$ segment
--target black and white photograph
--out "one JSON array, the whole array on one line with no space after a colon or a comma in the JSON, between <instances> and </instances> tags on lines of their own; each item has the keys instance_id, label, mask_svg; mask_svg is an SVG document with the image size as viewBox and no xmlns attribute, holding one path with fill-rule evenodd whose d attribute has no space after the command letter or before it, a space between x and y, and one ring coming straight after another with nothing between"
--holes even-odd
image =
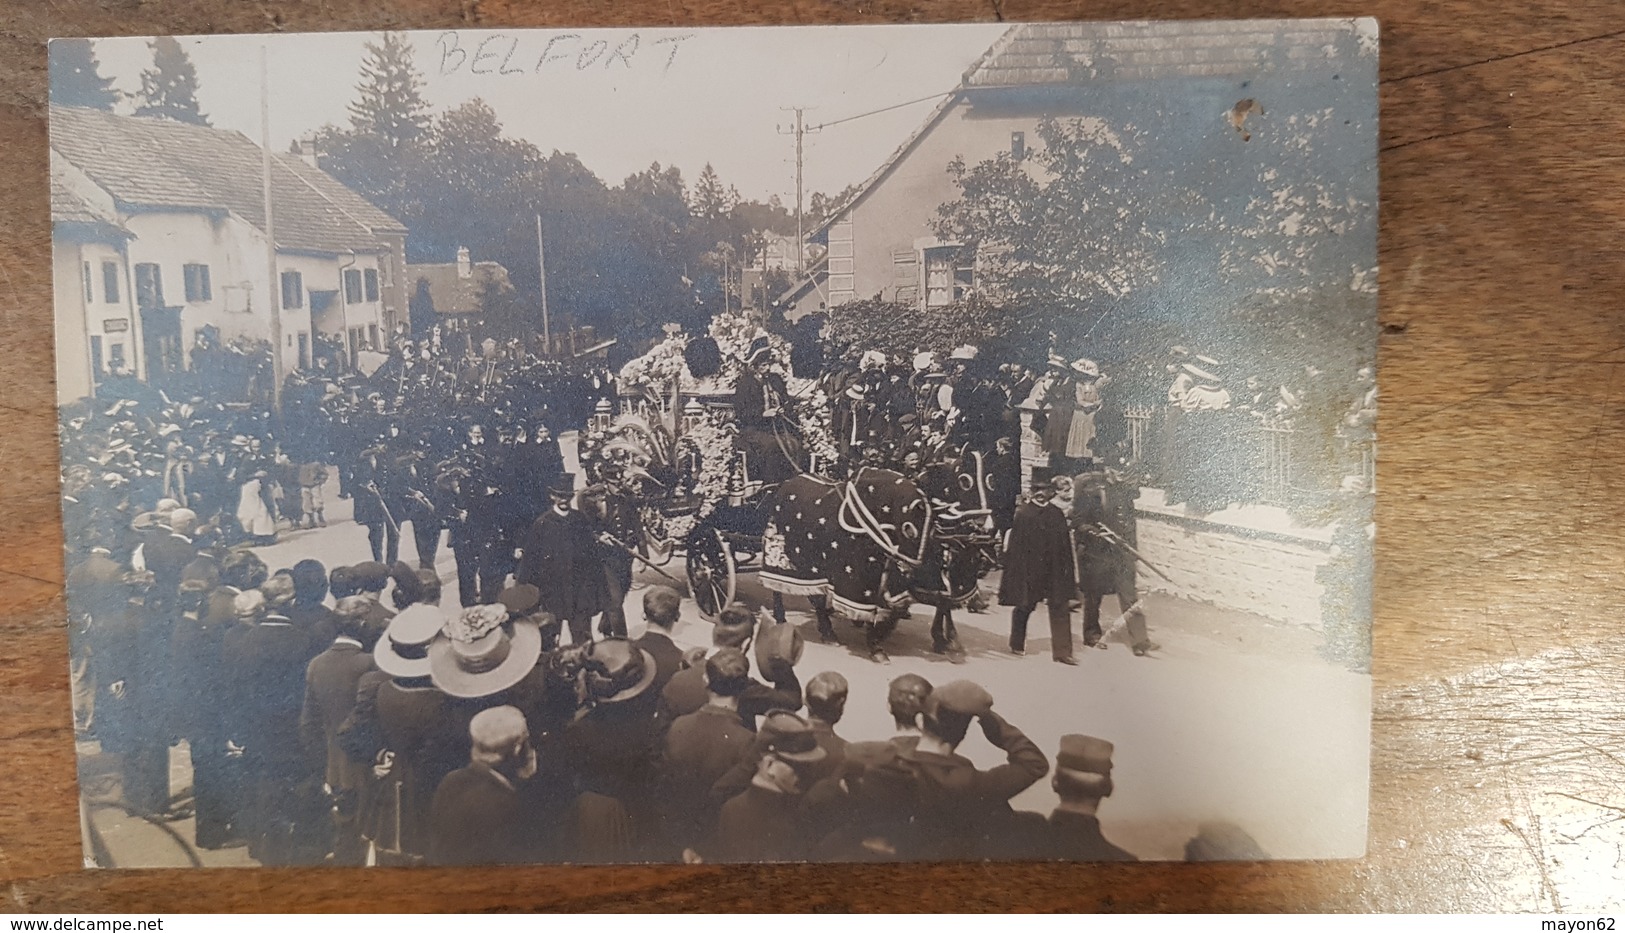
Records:
<instances>
[{"instance_id":1,"label":"black and white photograph","mask_svg":"<svg viewBox=\"0 0 1625 933\"><path fill-rule=\"evenodd\" d=\"M538 30L59 38L48 47L52 276L73 723L86 868L777 862L1358 859L1367 846L1377 385L1377 24L1369 18L943 25Z\"/></svg>"}]
</instances>

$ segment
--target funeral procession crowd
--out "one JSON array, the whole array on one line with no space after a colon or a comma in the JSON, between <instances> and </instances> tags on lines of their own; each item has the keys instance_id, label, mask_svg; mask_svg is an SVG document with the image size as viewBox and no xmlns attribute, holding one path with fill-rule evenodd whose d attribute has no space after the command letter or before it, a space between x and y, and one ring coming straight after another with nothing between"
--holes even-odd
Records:
<instances>
[{"instance_id":1,"label":"funeral procession crowd","mask_svg":"<svg viewBox=\"0 0 1625 933\"><path fill-rule=\"evenodd\" d=\"M848 682L841 672L800 670L801 634L772 611L724 598L714 607L710 650L680 648L670 635L688 593L661 583L641 587L641 627L626 618L634 572L737 506L771 515L759 536L764 574L794 581L776 591L814 595L821 637L834 641L829 608L863 623L870 657L885 660L884 638L909 600L935 604L934 651L960 652L951 614L983 607L982 577L1002 566L992 597L1012 610L1009 655L1025 654L1029 616L1045 603L1053 661L1074 666L1074 611L1082 608L1082 645L1103 648L1102 599L1115 594L1133 655L1156 653L1135 581L1148 566L1136 548L1135 471L1099 365L1054 354L1038 368L990 360L973 347L892 357L873 351L829 357L758 329L735 339L675 335L618 373L594 362L545 360L520 343L399 336L370 373L336 348L286 378L276 412L266 378L232 381L221 367L194 365L193 384L156 387L116 374L62 413L63 481L76 731L117 763L123 808L147 820L195 819L198 849L246 848L259 864L455 864L523 862L1134 858L1103 837L1095 810L1112 791L1112 742L1076 733L1040 749L976 682L902 675L886 697L895 735L843 735ZM804 481L840 500L831 513L853 539L815 542L818 551L845 555L852 588L814 566L797 578L784 491ZM332 498L347 500L371 550L338 567L308 557L273 568L260 552L288 530L326 527ZM1233 405L1210 365L1180 350L1171 366L1185 411ZM1189 858L1263 856L1244 832L1219 824L1190 842ZM921 492L921 521L882 520L877 475ZM1013 810L1010 800L1047 777L1060 801L1049 815ZM1049 458L1022 483L1023 410ZM984 771L956 751L976 731L1006 762ZM171 746L190 756L191 794L171 793ZM455 557L456 599L434 568L442 546ZM685 409L679 389L709 376L718 387ZM418 566L400 560L408 524ZM695 445L672 448L684 417ZM865 584L853 553L881 569ZM699 505L661 512L661 497Z\"/></svg>"}]
</instances>

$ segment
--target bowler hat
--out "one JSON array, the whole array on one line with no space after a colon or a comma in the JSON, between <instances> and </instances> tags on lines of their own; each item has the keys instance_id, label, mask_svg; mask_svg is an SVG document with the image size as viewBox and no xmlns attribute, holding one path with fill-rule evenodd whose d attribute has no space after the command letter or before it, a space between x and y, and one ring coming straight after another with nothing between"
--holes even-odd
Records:
<instances>
[{"instance_id":1,"label":"bowler hat","mask_svg":"<svg viewBox=\"0 0 1625 933\"><path fill-rule=\"evenodd\" d=\"M617 703L633 699L646 691L657 675L657 666L652 654L624 639L607 639L588 644L584 664L589 690L596 703Z\"/></svg>"},{"instance_id":2,"label":"bowler hat","mask_svg":"<svg viewBox=\"0 0 1625 933\"><path fill-rule=\"evenodd\" d=\"M769 751L780 758L793 763L813 763L823 760L827 753L818 745L816 735L807 721L797 714L783 711L773 711L765 717L760 728L758 739L759 747L765 751Z\"/></svg>"},{"instance_id":3,"label":"bowler hat","mask_svg":"<svg viewBox=\"0 0 1625 933\"><path fill-rule=\"evenodd\" d=\"M388 567L381 562L373 561L365 561L350 568L354 576L355 585L364 591L380 591L386 586L390 579L390 572Z\"/></svg>"}]
</instances>

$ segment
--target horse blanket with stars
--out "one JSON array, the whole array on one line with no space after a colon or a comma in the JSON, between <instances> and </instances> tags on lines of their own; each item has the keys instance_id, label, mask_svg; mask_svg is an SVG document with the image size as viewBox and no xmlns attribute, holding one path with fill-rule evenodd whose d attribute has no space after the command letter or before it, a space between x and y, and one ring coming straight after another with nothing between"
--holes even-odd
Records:
<instances>
[{"instance_id":1,"label":"horse blanket with stars","mask_svg":"<svg viewBox=\"0 0 1625 933\"><path fill-rule=\"evenodd\" d=\"M783 594L827 597L834 611L855 621L871 622L908 603L912 569L924 554L932 518L931 504L910 478L888 470L863 469L849 481L837 482L803 474L781 484L765 501L768 519L763 538L761 581L766 588Z\"/></svg>"}]
</instances>

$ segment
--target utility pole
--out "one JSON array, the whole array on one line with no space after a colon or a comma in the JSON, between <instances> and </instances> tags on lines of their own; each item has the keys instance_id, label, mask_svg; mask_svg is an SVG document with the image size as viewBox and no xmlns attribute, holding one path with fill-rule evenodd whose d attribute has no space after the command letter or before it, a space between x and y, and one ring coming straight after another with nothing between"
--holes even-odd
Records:
<instances>
[{"instance_id":1,"label":"utility pole","mask_svg":"<svg viewBox=\"0 0 1625 933\"><path fill-rule=\"evenodd\" d=\"M551 359L552 353L549 312L547 300L545 261L542 236L542 225L541 216L538 212L536 217L538 263L539 268L540 302L542 318L544 345L544 355Z\"/></svg>"},{"instance_id":2,"label":"utility pole","mask_svg":"<svg viewBox=\"0 0 1625 933\"><path fill-rule=\"evenodd\" d=\"M797 229L795 266L798 276L804 274L804 220L803 197L804 137L807 132L817 132L818 127L809 128L805 125L804 114L807 107L781 108L795 113L795 125L788 130L780 129L780 134L793 135L795 140L796 216Z\"/></svg>"},{"instance_id":3,"label":"utility pole","mask_svg":"<svg viewBox=\"0 0 1625 933\"><path fill-rule=\"evenodd\" d=\"M262 45L260 51L261 76L262 158L262 194L267 255L269 306L269 330L273 370L272 389L273 411L280 417L282 409L282 340L280 287L272 192L272 160L270 142L268 63L266 47Z\"/></svg>"}]
</instances>

